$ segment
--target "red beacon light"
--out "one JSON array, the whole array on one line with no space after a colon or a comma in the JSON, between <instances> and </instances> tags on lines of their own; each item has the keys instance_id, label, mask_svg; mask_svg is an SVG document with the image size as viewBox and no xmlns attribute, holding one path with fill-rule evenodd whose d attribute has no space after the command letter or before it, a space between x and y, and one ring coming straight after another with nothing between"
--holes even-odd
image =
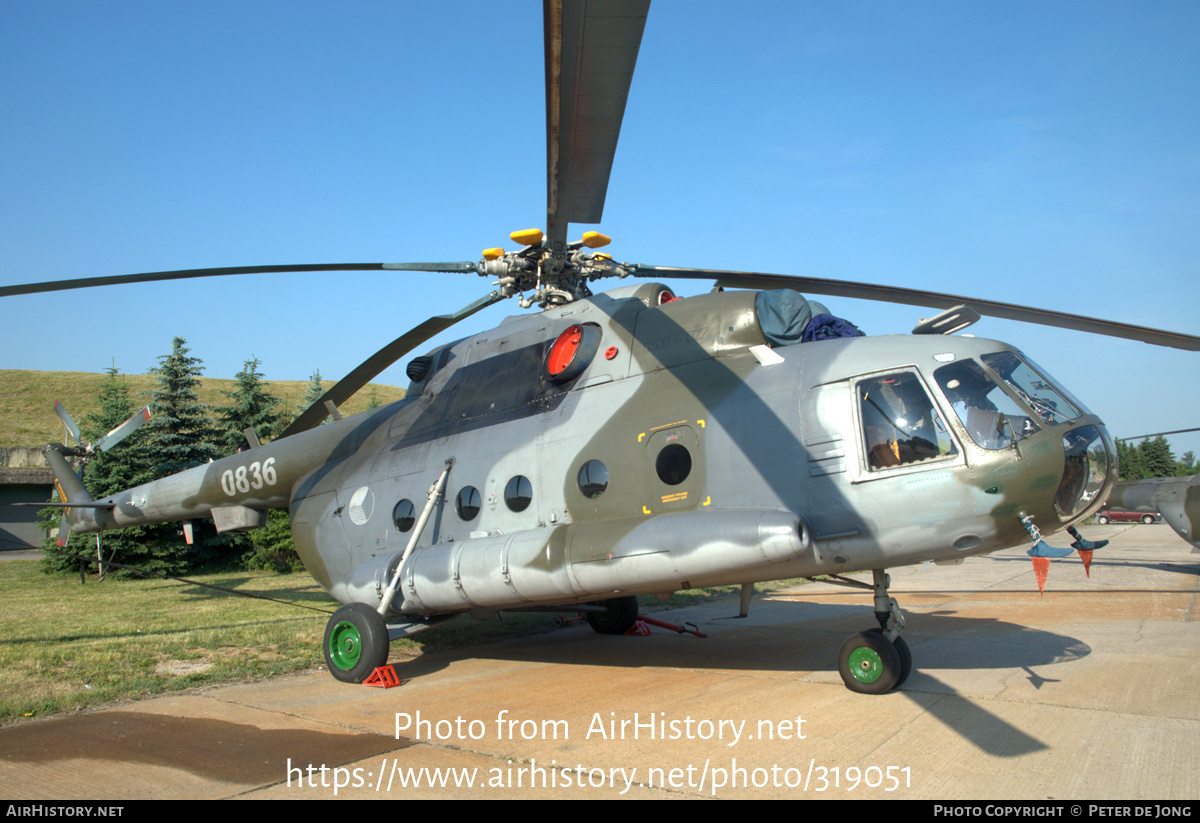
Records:
<instances>
[{"instance_id":1,"label":"red beacon light","mask_svg":"<svg viewBox=\"0 0 1200 823\"><path fill-rule=\"evenodd\" d=\"M550 347L544 362L544 376L555 383L564 383L577 377L584 371L594 358L599 348L601 333L600 327L592 323L572 325L561 333Z\"/></svg>"}]
</instances>

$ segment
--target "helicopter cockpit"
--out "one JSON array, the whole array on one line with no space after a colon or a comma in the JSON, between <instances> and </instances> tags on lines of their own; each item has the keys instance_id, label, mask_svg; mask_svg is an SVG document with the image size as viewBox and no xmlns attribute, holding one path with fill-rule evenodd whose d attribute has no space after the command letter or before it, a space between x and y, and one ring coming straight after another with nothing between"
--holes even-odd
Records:
<instances>
[{"instance_id":1,"label":"helicopter cockpit","mask_svg":"<svg viewBox=\"0 0 1200 823\"><path fill-rule=\"evenodd\" d=\"M886 361L896 362L899 339L854 343L863 352L878 352L878 358L864 357L855 364L868 371L848 380L855 407L859 448L858 468L848 467L852 484L894 480L880 485L878 493L886 497L897 488L910 488L924 472L951 472L990 495L1012 494L1007 504L1055 525L1075 523L1093 509L1115 478L1115 447L1099 419L1022 353L997 342L964 337L958 350L911 347L904 355L909 364L886 369ZM818 419L811 430L833 429L837 411L834 384L825 373L813 390L807 414ZM1010 478L1021 470L1039 475L1038 487L1013 487ZM849 527L835 518L816 517L814 527L835 533ZM834 471L818 447L812 460L824 477ZM989 513L1000 510L992 502Z\"/></svg>"},{"instance_id":2,"label":"helicopter cockpit","mask_svg":"<svg viewBox=\"0 0 1200 823\"><path fill-rule=\"evenodd\" d=\"M1010 447L1015 441L1027 438L1040 430L1032 415L1014 400L993 380L976 360L966 358L936 369L933 375L950 403L951 407L974 442L983 449L1000 450Z\"/></svg>"},{"instance_id":3,"label":"helicopter cockpit","mask_svg":"<svg viewBox=\"0 0 1200 823\"><path fill-rule=\"evenodd\" d=\"M1069 400L1066 392L1033 368L1026 359L1011 350L980 355L982 362L1000 378L997 382L975 359L960 360L934 370L934 376L963 426L976 444L987 450L1000 450L1037 433L1044 426L1071 422L1088 413L1077 401ZM1003 389L1001 383L1009 389L1015 398Z\"/></svg>"},{"instance_id":4,"label":"helicopter cockpit","mask_svg":"<svg viewBox=\"0 0 1200 823\"><path fill-rule=\"evenodd\" d=\"M1020 447L1021 442L1045 430L1063 426L1092 413L1021 353L1009 350L981 354L978 361L969 357L934 369L934 377L963 427L978 446L989 451ZM1065 462L1063 475L1054 498L1055 513L1064 523L1078 516L1105 490L1115 458L1115 447L1107 432L1098 424L1068 428L1061 434Z\"/></svg>"}]
</instances>

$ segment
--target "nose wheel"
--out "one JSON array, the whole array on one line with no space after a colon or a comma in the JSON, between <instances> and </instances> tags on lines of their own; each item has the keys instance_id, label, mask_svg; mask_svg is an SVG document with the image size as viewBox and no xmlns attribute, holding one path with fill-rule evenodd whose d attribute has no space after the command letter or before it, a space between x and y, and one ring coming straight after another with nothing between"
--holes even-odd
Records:
<instances>
[{"instance_id":1,"label":"nose wheel","mask_svg":"<svg viewBox=\"0 0 1200 823\"><path fill-rule=\"evenodd\" d=\"M873 585L843 578L832 581L857 587L873 589L875 596L875 614L880 626L851 636L842 646L838 659L839 673L848 689L863 694L884 694L902 685L912 671L912 655L906 642L899 634L904 625L904 620L896 601L888 595L889 578L884 570L873 570Z\"/></svg>"}]
</instances>

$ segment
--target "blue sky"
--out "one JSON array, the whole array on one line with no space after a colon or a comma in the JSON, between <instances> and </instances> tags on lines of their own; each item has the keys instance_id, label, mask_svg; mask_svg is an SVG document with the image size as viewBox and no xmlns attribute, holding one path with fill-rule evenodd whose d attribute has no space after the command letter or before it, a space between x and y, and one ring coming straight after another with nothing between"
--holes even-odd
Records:
<instances>
[{"instance_id":1,"label":"blue sky","mask_svg":"<svg viewBox=\"0 0 1200 823\"><path fill-rule=\"evenodd\" d=\"M654 0L600 229L614 238L613 256L630 262L803 274L948 291L1200 334L1200 8L1196 3L730 3ZM543 66L540 3L69 2L0 1L0 284L192 267L309 262L471 260L516 229L543 225L545 211ZM0 368L143 372L182 334L211 376L230 377L253 355L270 379L338 378L401 331L485 294L487 281L468 275L354 274L245 277L119 287L5 301ZM1019 345L1105 418L1116 437L1200 425L1200 354L986 319L972 331ZM923 311L840 299L826 301L869 333L907 333ZM519 308L506 304L480 314L448 337L484 330ZM1200 448L1195 436L1171 438L1177 451ZM380 379L404 386L403 362Z\"/></svg>"}]
</instances>

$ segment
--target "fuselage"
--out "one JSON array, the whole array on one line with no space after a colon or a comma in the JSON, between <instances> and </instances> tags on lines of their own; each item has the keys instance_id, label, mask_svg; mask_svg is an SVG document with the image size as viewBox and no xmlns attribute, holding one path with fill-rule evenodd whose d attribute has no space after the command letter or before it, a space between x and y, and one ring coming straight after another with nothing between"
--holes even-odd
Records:
<instances>
[{"instance_id":1,"label":"fuselage","mask_svg":"<svg viewBox=\"0 0 1200 823\"><path fill-rule=\"evenodd\" d=\"M1099 420L1011 346L975 337L916 335L842 338L768 347L757 314L754 292L719 293L662 303L663 287L648 283L510 320L495 329L430 352L403 401L262 446L115 496L113 512L79 513L77 527L104 526L211 516L213 508L248 513L289 506L296 545L309 571L340 600L376 603L410 538L431 486L452 459L447 485L407 562L393 610L412 616L536 603L563 603L629 594L952 560L1029 541L1020 518L1030 516L1047 535L1087 516L1099 506L1115 478L1114 449Z\"/></svg>"}]
</instances>

